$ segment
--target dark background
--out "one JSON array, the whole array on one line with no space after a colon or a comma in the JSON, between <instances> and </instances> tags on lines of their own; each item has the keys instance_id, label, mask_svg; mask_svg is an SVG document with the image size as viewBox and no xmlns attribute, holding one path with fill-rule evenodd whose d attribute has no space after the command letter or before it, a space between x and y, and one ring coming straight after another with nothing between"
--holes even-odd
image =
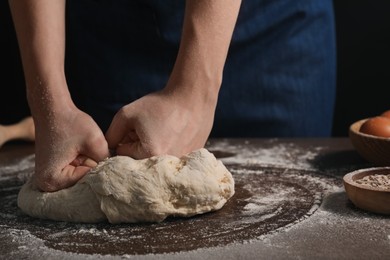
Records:
<instances>
[{"instance_id":1,"label":"dark background","mask_svg":"<svg viewBox=\"0 0 390 260\"><path fill-rule=\"evenodd\" d=\"M360 119L377 115L390 108L390 99L387 95L390 84L389 62L390 58L390 1L386 0L371 1L367 0L334 0L337 40L337 96L335 110L333 136L347 136L349 124ZM10 124L18 121L29 114L25 93L24 80L15 33L7 1L0 0L0 69L1 73L0 112L0 124Z\"/></svg>"}]
</instances>

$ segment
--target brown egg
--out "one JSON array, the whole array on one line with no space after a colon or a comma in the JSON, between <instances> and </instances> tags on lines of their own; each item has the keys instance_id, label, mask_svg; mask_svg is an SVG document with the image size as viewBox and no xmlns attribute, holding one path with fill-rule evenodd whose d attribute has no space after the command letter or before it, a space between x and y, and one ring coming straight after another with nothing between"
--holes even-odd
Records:
<instances>
[{"instance_id":1,"label":"brown egg","mask_svg":"<svg viewBox=\"0 0 390 260\"><path fill-rule=\"evenodd\" d=\"M385 117L390 118L390 110L388 110L384 112L379 116L381 116Z\"/></svg>"},{"instance_id":2,"label":"brown egg","mask_svg":"<svg viewBox=\"0 0 390 260\"><path fill-rule=\"evenodd\" d=\"M360 127L360 132L371 135L382 137L390 137L390 118L389 118L382 116L378 116L367 119Z\"/></svg>"}]
</instances>

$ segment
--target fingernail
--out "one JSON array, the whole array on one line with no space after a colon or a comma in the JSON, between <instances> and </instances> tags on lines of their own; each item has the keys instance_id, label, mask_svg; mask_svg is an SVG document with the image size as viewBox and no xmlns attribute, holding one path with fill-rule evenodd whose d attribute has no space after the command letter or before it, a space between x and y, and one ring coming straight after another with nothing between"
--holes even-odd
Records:
<instances>
[{"instance_id":1,"label":"fingernail","mask_svg":"<svg viewBox=\"0 0 390 260\"><path fill-rule=\"evenodd\" d=\"M97 162L96 162L93 160L89 158L88 158L84 161L83 165L84 163L84 166L87 166L92 168L96 166L97 166Z\"/></svg>"}]
</instances>

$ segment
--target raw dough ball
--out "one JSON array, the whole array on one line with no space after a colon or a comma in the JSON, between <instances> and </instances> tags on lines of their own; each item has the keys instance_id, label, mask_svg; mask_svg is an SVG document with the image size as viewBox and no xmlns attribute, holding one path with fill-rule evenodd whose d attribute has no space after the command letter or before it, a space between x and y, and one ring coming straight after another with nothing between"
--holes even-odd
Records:
<instances>
[{"instance_id":1,"label":"raw dough ball","mask_svg":"<svg viewBox=\"0 0 390 260\"><path fill-rule=\"evenodd\" d=\"M199 214L220 209L234 194L234 180L231 174L222 163L210 152L203 148L180 158L172 156L158 156L141 160L137 160L124 156L117 156L106 159L93 169L76 184L70 188L54 192L40 192L30 180L24 184L18 195L18 205L24 213L34 217L63 221L91 223L101 222L107 219L111 223L158 222L162 221L169 216L179 216L188 217Z\"/></svg>"}]
</instances>

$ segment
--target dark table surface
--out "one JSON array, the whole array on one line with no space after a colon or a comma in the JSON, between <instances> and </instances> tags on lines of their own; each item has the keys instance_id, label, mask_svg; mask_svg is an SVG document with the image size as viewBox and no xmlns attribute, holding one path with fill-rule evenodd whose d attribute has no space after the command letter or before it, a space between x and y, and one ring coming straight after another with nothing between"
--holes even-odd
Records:
<instances>
[{"instance_id":1,"label":"dark table surface","mask_svg":"<svg viewBox=\"0 0 390 260\"><path fill-rule=\"evenodd\" d=\"M205 146L220 159L232 173L236 181L236 195L219 211L187 219L170 219L162 223L133 225L87 224L67 223L33 219L23 214L17 206L17 196L19 189L34 171L34 144L18 143L5 144L0 150L0 259L154 259L373 259L390 259L390 217L372 213L356 208L347 198L341 178L350 171L376 166L363 160L356 152L347 138L276 139L212 139Z\"/></svg>"}]
</instances>

